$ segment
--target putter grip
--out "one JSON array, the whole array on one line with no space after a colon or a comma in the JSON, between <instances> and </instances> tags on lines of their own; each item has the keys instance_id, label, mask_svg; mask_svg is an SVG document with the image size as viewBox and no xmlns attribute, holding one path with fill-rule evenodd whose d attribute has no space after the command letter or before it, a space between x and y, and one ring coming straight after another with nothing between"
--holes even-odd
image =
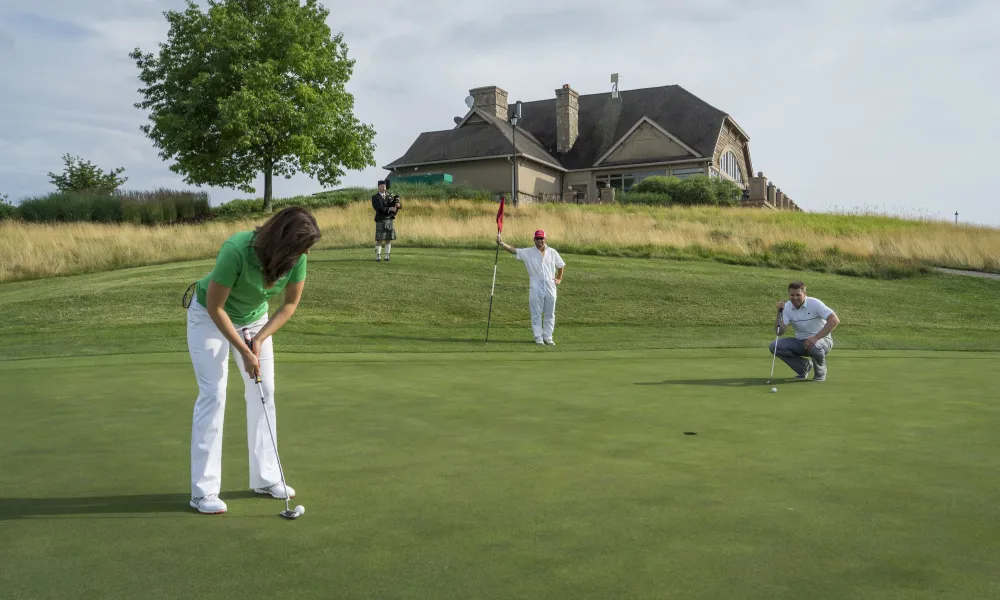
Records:
<instances>
[{"instance_id":1,"label":"putter grip","mask_svg":"<svg viewBox=\"0 0 1000 600\"><path fill-rule=\"evenodd\" d=\"M242 333L244 341L248 347L252 349L252 341L249 330L248 328L243 328ZM254 377L255 383L260 383L261 381L259 374L255 374Z\"/></svg>"}]
</instances>

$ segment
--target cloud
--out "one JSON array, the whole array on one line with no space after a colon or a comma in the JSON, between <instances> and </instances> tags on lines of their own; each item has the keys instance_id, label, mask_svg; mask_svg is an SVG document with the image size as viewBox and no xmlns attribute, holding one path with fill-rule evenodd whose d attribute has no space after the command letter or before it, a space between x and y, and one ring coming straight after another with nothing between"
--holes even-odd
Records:
<instances>
[{"instance_id":1,"label":"cloud","mask_svg":"<svg viewBox=\"0 0 1000 600\"><path fill-rule=\"evenodd\" d=\"M331 29L343 32L357 67L348 88L355 96L357 117L376 127L376 163L383 166L401 155L421 131L448 129L465 110L464 99L470 88L496 84L508 90L512 101L550 98L566 82L582 93L607 92L611 72L621 73L623 90L677 83L733 116L751 136L753 164L810 211L863 206L906 207L917 213L947 216L958 210L964 220L1000 224L1000 205L992 201L991 177L1000 122L994 108L1000 85L994 73L1000 72L1000 4L989 0L769 0L647 1L551 0L532 4L455 0L356 2L326 0ZM62 153L79 154L106 167L126 166L130 187L184 186L138 129L147 117L132 106L138 99L135 67L126 54L137 46L152 52L167 33L163 10L184 8L181 0L45 0L30 9L53 32L57 22L76 34L46 37L10 23L19 13L0 7L0 108L6 116L0 135L0 191L18 197L50 190L45 171L60 169ZM280 196L320 191L319 183L300 176L275 182ZM344 185L372 184L385 173L378 167L346 175ZM209 189L214 203L245 194L229 190Z\"/></svg>"},{"instance_id":2,"label":"cloud","mask_svg":"<svg viewBox=\"0 0 1000 600\"><path fill-rule=\"evenodd\" d=\"M7 23L22 35L27 35L64 40L72 40L89 37L93 33L86 28L71 21L49 17L33 13L17 13L7 19Z\"/></svg>"}]
</instances>

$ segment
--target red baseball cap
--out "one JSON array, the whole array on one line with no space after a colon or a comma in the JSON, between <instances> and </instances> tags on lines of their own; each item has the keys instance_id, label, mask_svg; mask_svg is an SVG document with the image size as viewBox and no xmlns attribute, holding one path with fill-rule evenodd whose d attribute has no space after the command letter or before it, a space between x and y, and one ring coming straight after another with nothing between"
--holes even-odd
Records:
<instances>
[{"instance_id":1,"label":"red baseball cap","mask_svg":"<svg viewBox=\"0 0 1000 600\"><path fill-rule=\"evenodd\" d=\"M546 238L545 233L543 230L539 229L540 230L536 230L534 234L534 238Z\"/></svg>"}]
</instances>

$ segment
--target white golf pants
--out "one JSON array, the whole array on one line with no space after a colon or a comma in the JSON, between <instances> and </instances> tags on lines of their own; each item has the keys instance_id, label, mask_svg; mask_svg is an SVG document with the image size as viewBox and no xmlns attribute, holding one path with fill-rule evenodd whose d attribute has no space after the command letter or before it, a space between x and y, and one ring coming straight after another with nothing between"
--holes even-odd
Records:
<instances>
[{"instance_id":1,"label":"white golf pants","mask_svg":"<svg viewBox=\"0 0 1000 600\"><path fill-rule=\"evenodd\" d=\"M529 304L533 334L536 339L540 338L547 340L552 338L555 325L555 315L556 291L553 284L547 285L543 282L531 281L529 293Z\"/></svg>"},{"instance_id":2,"label":"white golf pants","mask_svg":"<svg viewBox=\"0 0 1000 600\"><path fill-rule=\"evenodd\" d=\"M187 333L189 351L197 380L199 392L193 411L191 450L191 493L194 498L217 494L221 492L223 428L230 351L242 376L245 388L249 458L249 484L251 488L264 488L280 481L280 475L257 385L245 371L239 349L233 348L212 320L206 309L193 299L188 310ZM269 337L263 344L259 361L268 418L276 441L276 420L274 398L274 361L272 341ZM254 323L246 326L254 336L268 320L266 315Z\"/></svg>"}]
</instances>

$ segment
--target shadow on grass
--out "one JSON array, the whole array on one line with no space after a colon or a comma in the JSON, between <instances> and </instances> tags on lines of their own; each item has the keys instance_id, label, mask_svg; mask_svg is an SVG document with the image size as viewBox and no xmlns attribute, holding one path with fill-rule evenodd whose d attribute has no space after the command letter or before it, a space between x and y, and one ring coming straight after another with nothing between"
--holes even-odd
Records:
<instances>
[{"instance_id":1,"label":"shadow on grass","mask_svg":"<svg viewBox=\"0 0 1000 600\"><path fill-rule=\"evenodd\" d=\"M634 385L649 386L671 385L690 386L742 387L753 387L757 386L764 387L768 385L776 386L786 384L800 382L797 380L777 379L768 384L767 378L729 378L727 379L698 379L676 380L667 380L659 382L638 382Z\"/></svg>"},{"instance_id":2,"label":"shadow on grass","mask_svg":"<svg viewBox=\"0 0 1000 600\"><path fill-rule=\"evenodd\" d=\"M189 506L190 494L148 494L141 495L103 496L55 498L14 498L0 497L0 521L39 517L54 517L91 516L103 515L123 518L129 515L175 514L180 513L197 514L196 510ZM252 490L233 492L223 492L220 496L223 500L263 498Z\"/></svg>"}]
</instances>

